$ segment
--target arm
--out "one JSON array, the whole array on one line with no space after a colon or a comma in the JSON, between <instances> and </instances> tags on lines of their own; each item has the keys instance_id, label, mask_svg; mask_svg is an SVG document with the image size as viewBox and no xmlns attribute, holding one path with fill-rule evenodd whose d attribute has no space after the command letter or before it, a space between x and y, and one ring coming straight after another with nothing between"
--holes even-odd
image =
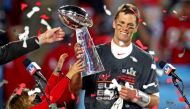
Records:
<instances>
[{"instance_id":1,"label":"arm","mask_svg":"<svg viewBox=\"0 0 190 109\"><path fill-rule=\"evenodd\" d=\"M82 78L80 73L76 74L75 74L71 80L70 86L71 92L75 93L76 95L77 93L81 88L82 86ZM76 43L74 47L75 53L76 53L76 57L77 59L81 59L83 54L83 50L82 49L78 43Z\"/></svg>"},{"instance_id":2,"label":"arm","mask_svg":"<svg viewBox=\"0 0 190 109\"><path fill-rule=\"evenodd\" d=\"M63 38L65 34L60 28L53 28L55 29L51 29L40 35L38 36L40 37L33 37L26 40L26 42L28 46L29 47L25 48L21 45L23 45L23 41L17 41L9 43L5 45L0 48L0 65L3 64L4 64L19 57L28 53L34 50L39 48L41 44L51 43L57 41L63 40Z\"/></svg>"}]
</instances>

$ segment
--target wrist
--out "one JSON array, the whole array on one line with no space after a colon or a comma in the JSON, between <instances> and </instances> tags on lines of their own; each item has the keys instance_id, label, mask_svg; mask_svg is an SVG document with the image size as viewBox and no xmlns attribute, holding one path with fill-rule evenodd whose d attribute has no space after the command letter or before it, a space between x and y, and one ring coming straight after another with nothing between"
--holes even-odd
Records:
<instances>
[{"instance_id":1,"label":"wrist","mask_svg":"<svg viewBox=\"0 0 190 109\"><path fill-rule=\"evenodd\" d=\"M132 99L132 102L137 104L142 107L145 107L149 105L150 101L150 96L147 94L141 91L136 89L136 97Z\"/></svg>"}]
</instances>

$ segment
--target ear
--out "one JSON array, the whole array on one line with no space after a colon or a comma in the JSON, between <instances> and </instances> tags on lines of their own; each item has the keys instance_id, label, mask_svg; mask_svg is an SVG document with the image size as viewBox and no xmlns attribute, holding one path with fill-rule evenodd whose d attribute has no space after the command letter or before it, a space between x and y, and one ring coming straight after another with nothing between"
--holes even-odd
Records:
<instances>
[{"instance_id":1,"label":"ear","mask_svg":"<svg viewBox=\"0 0 190 109\"><path fill-rule=\"evenodd\" d=\"M116 25L116 21L114 20L112 24L112 26L115 30Z\"/></svg>"}]
</instances>

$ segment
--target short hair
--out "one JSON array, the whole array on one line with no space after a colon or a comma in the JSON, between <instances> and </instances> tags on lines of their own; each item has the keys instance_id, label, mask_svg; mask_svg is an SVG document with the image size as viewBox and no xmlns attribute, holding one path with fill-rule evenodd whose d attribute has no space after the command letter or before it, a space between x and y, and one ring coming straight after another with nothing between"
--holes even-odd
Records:
<instances>
[{"instance_id":1,"label":"short hair","mask_svg":"<svg viewBox=\"0 0 190 109\"><path fill-rule=\"evenodd\" d=\"M137 7L132 4L122 4L120 7L119 6L114 19L117 19L119 14L119 13L124 12L126 14L132 14L136 16L136 24L138 25L139 24L140 14L140 13Z\"/></svg>"}]
</instances>

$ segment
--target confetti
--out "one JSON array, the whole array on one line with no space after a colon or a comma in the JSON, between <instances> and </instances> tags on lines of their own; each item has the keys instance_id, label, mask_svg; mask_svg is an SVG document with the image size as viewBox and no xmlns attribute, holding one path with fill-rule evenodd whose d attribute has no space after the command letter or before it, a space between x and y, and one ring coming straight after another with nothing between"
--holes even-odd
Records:
<instances>
[{"instance_id":1,"label":"confetti","mask_svg":"<svg viewBox=\"0 0 190 109\"><path fill-rule=\"evenodd\" d=\"M167 84L169 84L173 82L172 79L173 78L168 78L166 81Z\"/></svg>"},{"instance_id":2,"label":"confetti","mask_svg":"<svg viewBox=\"0 0 190 109\"><path fill-rule=\"evenodd\" d=\"M122 41L119 41L119 45L122 46L126 44Z\"/></svg>"},{"instance_id":3,"label":"confetti","mask_svg":"<svg viewBox=\"0 0 190 109\"><path fill-rule=\"evenodd\" d=\"M159 85L154 82L152 83L151 83L147 85L143 85L143 88L146 89L153 86L156 87Z\"/></svg>"},{"instance_id":4,"label":"confetti","mask_svg":"<svg viewBox=\"0 0 190 109\"><path fill-rule=\"evenodd\" d=\"M91 94L91 97L96 97L96 94Z\"/></svg>"},{"instance_id":5,"label":"confetti","mask_svg":"<svg viewBox=\"0 0 190 109\"><path fill-rule=\"evenodd\" d=\"M4 84L8 84L8 81L6 80L4 80L0 82L0 86L1 88Z\"/></svg>"},{"instance_id":6,"label":"confetti","mask_svg":"<svg viewBox=\"0 0 190 109\"><path fill-rule=\"evenodd\" d=\"M38 88L36 88L33 90L28 91L28 95L30 96L36 93L40 93L42 91Z\"/></svg>"},{"instance_id":7,"label":"confetti","mask_svg":"<svg viewBox=\"0 0 190 109\"><path fill-rule=\"evenodd\" d=\"M74 100L77 98L75 96L72 92L71 97L71 99Z\"/></svg>"},{"instance_id":8,"label":"confetti","mask_svg":"<svg viewBox=\"0 0 190 109\"><path fill-rule=\"evenodd\" d=\"M156 70L156 65L155 64L151 64L151 69Z\"/></svg>"},{"instance_id":9,"label":"confetti","mask_svg":"<svg viewBox=\"0 0 190 109\"><path fill-rule=\"evenodd\" d=\"M147 26L147 23L146 22L142 22L143 25L146 26Z\"/></svg>"},{"instance_id":10,"label":"confetti","mask_svg":"<svg viewBox=\"0 0 190 109\"><path fill-rule=\"evenodd\" d=\"M46 26L48 30L52 28L51 27L46 20L42 19L41 20L41 24L45 25Z\"/></svg>"},{"instance_id":11,"label":"confetti","mask_svg":"<svg viewBox=\"0 0 190 109\"><path fill-rule=\"evenodd\" d=\"M106 14L110 16L111 16L112 12L111 14L111 11L106 8L106 5L104 5L104 9Z\"/></svg>"},{"instance_id":12,"label":"confetti","mask_svg":"<svg viewBox=\"0 0 190 109\"><path fill-rule=\"evenodd\" d=\"M171 11L175 14L177 14L177 11L175 10Z\"/></svg>"},{"instance_id":13,"label":"confetti","mask_svg":"<svg viewBox=\"0 0 190 109\"><path fill-rule=\"evenodd\" d=\"M182 53L178 54L178 57L181 58L184 56L186 49L184 49Z\"/></svg>"},{"instance_id":14,"label":"confetti","mask_svg":"<svg viewBox=\"0 0 190 109\"><path fill-rule=\"evenodd\" d=\"M150 56L151 55L155 55L155 52L153 51L149 51Z\"/></svg>"},{"instance_id":15,"label":"confetti","mask_svg":"<svg viewBox=\"0 0 190 109\"><path fill-rule=\"evenodd\" d=\"M136 43L139 47L140 45L140 48L144 49L142 50L147 50L149 48L145 46L144 46L140 40L137 40Z\"/></svg>"},{"instance_id":16,"label":"confetti","mask_svg":"<svg viewBox=\"0 0 190 109\"><path fill-rule=\"evenodd\" d=\"M129 57L131 58L133 62L138 62L138 61L135 57L131 56Z\"/></svg>"},{"instance_id":17,"label":"confetti","mask_svg":"<svg viewBox=\"0 0 190 109\"><path fill-rule=\"evenodd\" d=\"M138 22L141 23L143 22L143 19L141 18L139 18Z\"/></svg>"},{"instance_id":18,"label":"confetti","mask_svg":"<svg viewBox=\"0 0 190 109\"><path fill-rule=\"evenodd\" d=\"M158 109L158 106L154 106L150 109Z\"/></svg>"},{"instance_id":19,"label":"confetti","mask_svg":"<svg viewBox=\"0 0 190 109\"><path fill-rule=\"evenodd\" d=\"M167 13L167 10L162 10L163 13Z\"/></svg>"},{"instance_id":20,"label":"confetti","mask_svg":"<svg viewBox=\"0 0 190 109\"><path fill-rule=\"evenodd\" d=\"M42 4L42 3L38 1L34 4L37 6L41 6Z\"/></svg>"},{"instance_id":21,"label":"confetti","mask_svg":"<svg viewBox=\"0 0 190 109\"><path fill-rule=\"evenodd\" d=\"M27 15L28 18L31 18L33 14L41 10L40 9L40 8L36 6L32 8L32 12L31 10Z\"/></svg>"},{"instance_id":22,"label":"confetti","mask_svg":"<svg viewBox=\"0 0 190 109\"><path fill-rule=\"evenodd\" d=\"M42 14L40 17L41 19L48 20L49 18L46 14Z\"/></svg>"},{"instance_id":23,"label":"confetti","mask_svg":"<svg viewBox=\"0 0 190 109\"><path fill-rule=\"evenodd\" d=\"M27 46L26 39L28 39L29 32L29 28L30 27L26 26L25 25L24 30L26 32L19 34L19 40L23 40L23 47L26 48Z\"/></svg>"},{"instance_id":24,"label":"confetti","mask_svg":"<svg viewBox=\"0 0 190 109\"><path fill-rule=\"evenodd\" d=\"M19 95L21 95L21 94L23 90L24 87L25 89L26 85L25 83L21 83L19 86L19 87L16 93Z\"/></svg>"},{"instance_id":25,"label":"confetti","mask_svg":"<svg viewBox=\"0 0 190 109\"><path fill-rule=\"evenodd\" d=\"M158 62L159 60L158 56L155 56L154 59L155 62Z\"/></svg>"},{"instance_id":26,"label":"confetti","mask_svg":"<svg viewBox=\"0 0 190 109\"><path fill-rule=\"evenodd\" d=\"M28 6L26 3L21 3L21 10L24 11Z\"/></svg>"},{"instance_id":27,"label":"confetti","mask_svg":"<svg viewBox=\"0 0 190 109\"><path fill-rule=\"evenodd\" d=\"M47 9L50 13L52 10L52 9L48 7Z\"/></svg>"},{"instance_id":28,"label":"confetti","mask_svg":"<svg viewBox=\"0 0 190 109\"><path fill-rule=\"evenodd\" d=\"M179 102L185 102L185 101L183 97L179 97Z\"/></svg>"},{"instance_id":29,"label":"confetti","mask_svg":"<svg viewBox=\"0 0 190 109\"><path fill-rule=\"evenodd\" d=\"M0 33L5 33L5 31L1 29L0 28Z\"/></svg>"}]
</instances>

